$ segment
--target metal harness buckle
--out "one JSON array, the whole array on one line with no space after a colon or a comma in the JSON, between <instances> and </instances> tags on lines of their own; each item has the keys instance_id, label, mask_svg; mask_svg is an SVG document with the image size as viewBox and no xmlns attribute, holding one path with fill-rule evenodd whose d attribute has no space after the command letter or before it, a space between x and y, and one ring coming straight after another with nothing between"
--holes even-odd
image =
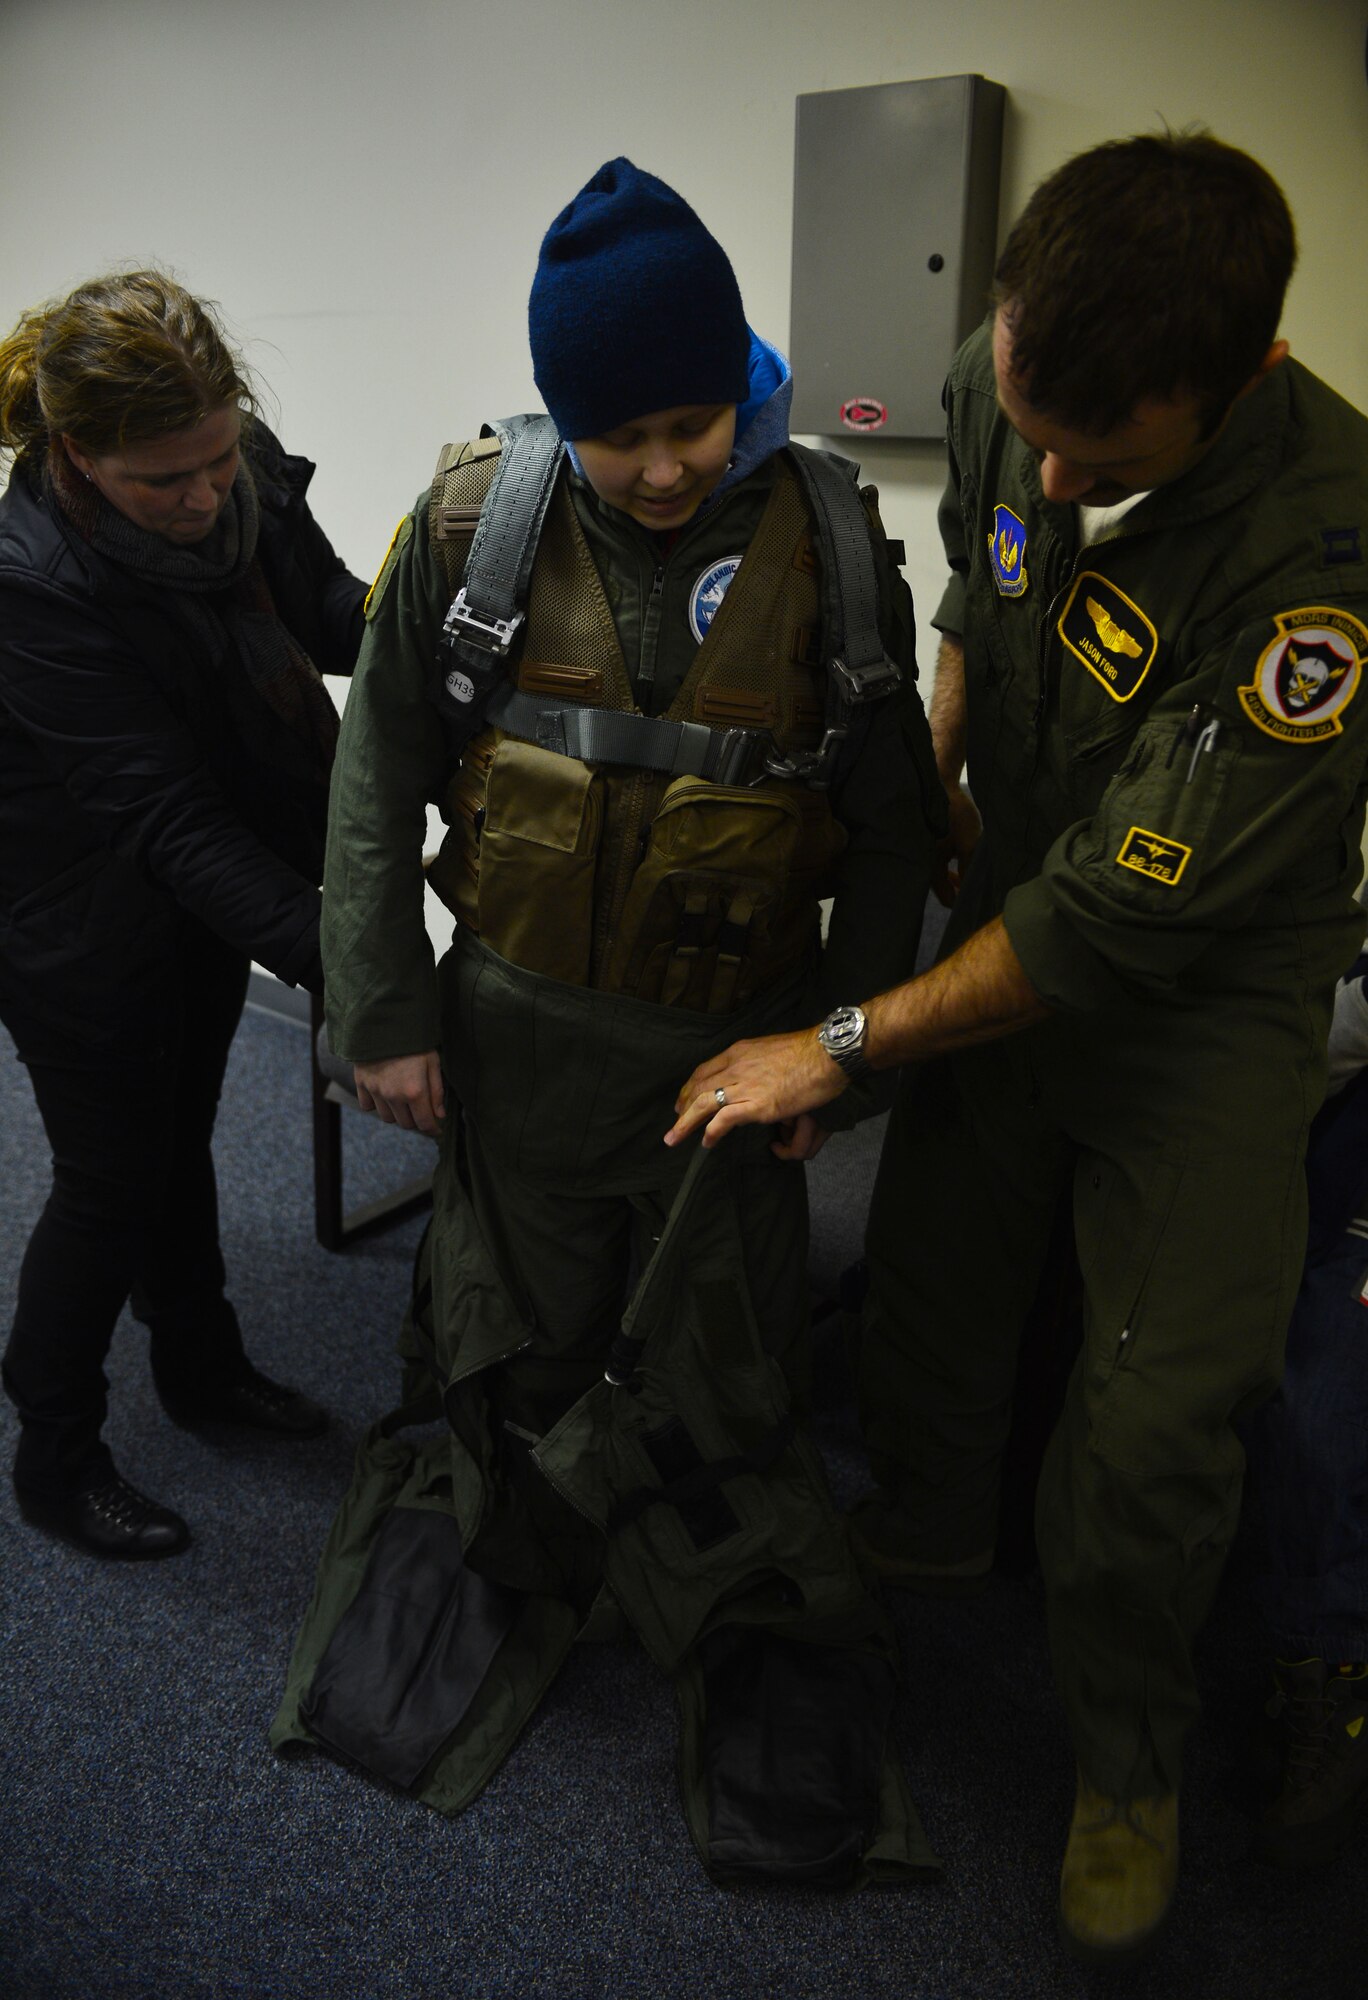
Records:
<instances>
[{"instance_id":1,"label":"metal harness buckle","mask_svg":"<svg viewBox=\"0 0 1368 2000\"><path fill-rule=\"evenodd\" d=\"M877 699L894 692L901 684L901 669L886 653L881 659L859 667L852 667L839 658L831 658L829 669L845 700L856 705Z\"/></svg>"},{"instance_id":2,"label":"metal harness buckle","mask_svg":"<svg viewBox=\"0 0 1368 2000\"><path fill-rule=\"evenodd\" d=\"M843 727L827 728L817 750L797 753L791 756L769 755L764 761L764 774L780 778L800 780L815 789L825 789L831 782L840 745L847 739L848 731Z\"/></svg>"},{"instance_id":3,"label":"metal harness buckle","mask_svg":"<svg viewBox=\"0 0 1368 2000\"><path fill-rule=\"evenodd\" d=\"M758 782L758 778L748 778L748 772L762 745L763 741L758 732L742 728L731 728L722 733L713 774L713 782L732 787ZM709 732L716 738L718 732Z\"/></svg>"},{"instance_id":4,"label":"metal harness buckle","mask_svg":"<svg viewBox=\"0 0 1368 2000\"><path fill-rule=\"evenodd\" d=\"M500 659L506 656L519 629L524 622L524 614L517 610L509 619L502 619L480 611L468 603L466 590L463 585L452 604L443 623L442 642L451 647L463 642Z\"/></svg>"}]
</instances>

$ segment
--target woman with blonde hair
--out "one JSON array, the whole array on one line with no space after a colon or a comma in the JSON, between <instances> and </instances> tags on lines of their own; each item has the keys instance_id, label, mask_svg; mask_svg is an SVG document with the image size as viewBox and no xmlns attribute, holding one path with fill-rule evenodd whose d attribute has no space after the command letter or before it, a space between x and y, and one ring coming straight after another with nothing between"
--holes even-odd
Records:
<instances>
[{"instance_id":1,"label":"woman with blonde hair","mask_svg":"<svg viewBox=\"0 0 1368 2000\"><path fill-rule=\"evenodd\" d=\"M0 1015L29 1071L54 1159L53 1186L24 1258L2 1379L22 1421L13 1477L24 1518L102 1556L159 1558L189 1542L186 1522L123 1480L103 1440L106 1353L125 1300L148 1329L155 1388L178 1423L225 1423L301 1438L324 1427L324 1411L251 1366L225 1289L210 1141L222 1079L254 957L287 981L319 991L318 888L336 715L319 672L350 672L359 642L364 585L344 568L304 501L312 465L288 455L257 417L251 381L208 306L156 271L103 276L23 318L0 347L0 446L15 458L0 510Z\"/></svg>"}]
</instances>

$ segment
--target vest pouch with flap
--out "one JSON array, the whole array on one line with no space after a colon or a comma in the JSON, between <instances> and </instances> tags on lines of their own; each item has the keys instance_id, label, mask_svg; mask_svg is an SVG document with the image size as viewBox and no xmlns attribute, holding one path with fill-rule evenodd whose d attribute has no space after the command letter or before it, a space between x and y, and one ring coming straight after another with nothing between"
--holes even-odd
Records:
<instances>
[{"instance_id":1,"label":"vest pouch with flap","mask_svg":"<svg viewBox=\"0 0 1368 2000\"><path fill-rule=\"evenodd\" d=\"M526 970L576 985L588 984L595 867L602 816L602 784L586 764L509 737L500 742L489 771L480 848L478 895L479 934L491 951Z\"/></svg>"},{"instance_id":2,"label":"vest pouch with flap","mask_svg":"<svg viewBox=\"0 0 1368 2000\"><path fill-rule=\"evenodd\" d=\"M801 786L724 787L696 777L680 777L667 787L650 830L646 851L631 883L601 985L649 1000L705 1012L727 1012L801 963L816 945L817 899L824 893L845 837L824 796Z\"/></svg>"},{"instance_id":3,"label":"vest pouch with flap","mask_svg":"<svg viewBox=\"0 0 1368 2000\"><path fill-rule=\"evenodd\" d=\"M440 850L427 869L427 882L451 913L477 935L479 930L478 882L481 839L485 820L488 776L498 740L492 731L485 731L467 746L447 788L440 808L449 828Z\"/></svg>"}]
</instances>

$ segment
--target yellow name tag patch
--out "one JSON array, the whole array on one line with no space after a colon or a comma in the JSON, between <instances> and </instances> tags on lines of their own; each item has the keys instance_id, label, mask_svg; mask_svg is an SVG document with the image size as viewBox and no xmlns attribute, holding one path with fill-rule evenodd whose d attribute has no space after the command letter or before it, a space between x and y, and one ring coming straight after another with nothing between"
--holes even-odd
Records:
<instances>
[{"instance_id":1,"label":"yellow name tag patch","mask_svg":"<svg viewBox=\"0 0 1368 2000\"><path fill-rule=\"evenodd\" d=\"M1095 572L1084 572L1076 578L1057 626L1060 639L1117 702L1129 701L1142 684L1158 652L1157 630L1138 606L1106 578Z\"/></svg>"},{"instance_id":2,"label":"yellow name tag patch","mask_svg":"<svg viewBox=\"0 0 1368 2000\"><path fill-rule=\"evenodd\" d=\"M1132 826L1116 858L1118 864L1169 886L1177 884L1193 851L1190 847L1138 826Z\"/></svg>"}]
</instances>

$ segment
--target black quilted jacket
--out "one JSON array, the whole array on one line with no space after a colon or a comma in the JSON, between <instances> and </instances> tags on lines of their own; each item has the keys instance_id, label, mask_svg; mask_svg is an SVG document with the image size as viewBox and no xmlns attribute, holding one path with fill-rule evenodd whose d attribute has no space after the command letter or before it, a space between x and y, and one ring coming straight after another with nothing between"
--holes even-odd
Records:
<instances>
[{"instance_id":1,"label":"black quilted jacket","mask_svg":"<svg viewBox=\"0 0 1368 2000\"><path fill-rule=\"evenodd\" d=\"M113 1018L155 981L189 915L293 984L321 986L317 932L327 792L308 756L255 692L232 656L215 672L203 656L176 592L144 582L101 558L46 504L36 484L18 467L0 504L0 995L25 1011L53 1008L73 1034L106 1038ZM349 675L359 646L364 585L347 571L309 511L304 495L314 469L258 426L249 450L262 508L259 554L280 615L321 671Z\"/></svg>"}]
</instances>

